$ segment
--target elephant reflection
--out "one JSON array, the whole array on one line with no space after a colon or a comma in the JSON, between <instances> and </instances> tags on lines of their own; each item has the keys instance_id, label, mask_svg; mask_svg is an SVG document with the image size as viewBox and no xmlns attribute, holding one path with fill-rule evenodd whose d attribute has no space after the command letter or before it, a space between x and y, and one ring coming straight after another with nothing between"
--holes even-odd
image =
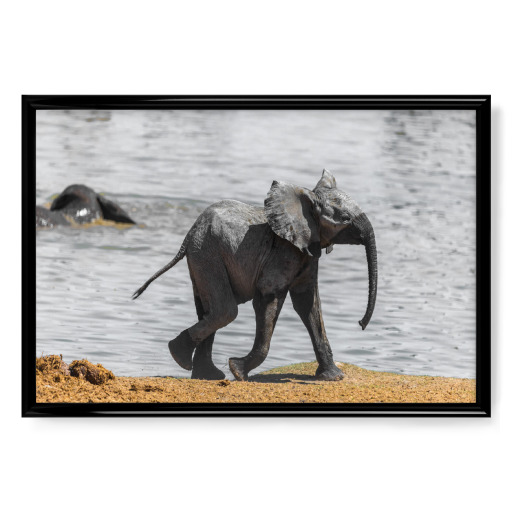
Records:
<instances>
[{"instance_id":1,"label":"elephant reflection","mask_svg":"<svg viewBox=\"0 0 512 512\"><path fill-rule=\"evenodd\" d=\"M136 224L123 209L119 205L97 193L87 186L75 184L67 187L57 198L56 196L49 209L42 206L36 206L36 227L51 227L63 225L67 226L74 225L80 225L92 222L98 219L103 219L121 223Z\"/></svg>"}]
</instances>

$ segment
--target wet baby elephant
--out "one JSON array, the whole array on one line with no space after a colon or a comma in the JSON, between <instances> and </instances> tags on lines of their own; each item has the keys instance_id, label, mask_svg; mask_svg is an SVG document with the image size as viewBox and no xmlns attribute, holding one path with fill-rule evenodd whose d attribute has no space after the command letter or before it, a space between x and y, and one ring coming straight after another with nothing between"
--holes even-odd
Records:
<instances>
[{"instance_id":1,"label":"wet baby elephant","mask_svg":"<svg viewBox=\"0 0 512 512\"><path fill-rule=\"evenodd\" d=\"M131 224L136 224L121 207L112 201L104 197L85 185L77 185L76 184L67 187L61 194L54 199L49 209L41 206L36 206L36 227L52 227L62 225L78 225L89 223L95 220L100 219L110 220L115 222Z\"/></svg>"},{"instance_id":2,"label":"wet baby elephant","mask_svg":"<svg viewBox=\"0 0 512 512\"><path fill-rule=\"evenodd\" d=\"M171 355L180 366L192 372L192 378L209 379L221 379L225 376L212 362L211 354L215 332L236 319L239 304L252 300L256 318L256 335L252 350L245 357L229 359L229 368L237 380L247 380L249 372L261 364L267 356L273 331L286 295L290 293L293 306L309 332L318 364L316 378L322 380L341 380L344 374L335 364L323 322L318 289L318 263L323 247L329 254L333 244L356 244L365 246L369 276L369 293L366 313L359 323L364 330L370 320L375 306L377 289L377 253L374 232L370 221L357 204L344 192L337 188L334 176L325 169L321 179L312 191L304 188L274 180L263 207L250 206L237 201L226 200L213 204L202 213L191 228L175 258L147 281L132 297L137 298L152 282L186 256L192 283L198 321L168 343Z\"/></svg>"}]
</instances>

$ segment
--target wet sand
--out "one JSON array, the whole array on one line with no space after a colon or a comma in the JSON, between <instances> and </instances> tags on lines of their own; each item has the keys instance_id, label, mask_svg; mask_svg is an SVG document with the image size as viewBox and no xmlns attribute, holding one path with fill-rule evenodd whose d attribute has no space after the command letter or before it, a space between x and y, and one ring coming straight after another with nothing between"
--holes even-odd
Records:
<instances>
[{"instance_id":1,"label":"wet sand","mask_svg":"<svg viewBox=\"0 0 512 512\"><path fill-rule=\"evenodd\" d=\"M36 399L38 403L474 403L476 398L476 379L417 376L371 371L347 363L337 363L345 374L345 379L337 382L323 382L314 379L317 363L303 363L277 368L254 376L247 382L226 380L218 381L207 381L167 377L116 377L100 365L96 365L105 378L95 379L100 384L94 384L88 381L84 371L69 375L69 368L77 367L76 360L68 367L57 355L37 359L36 370Z\"/></svg>"}]
</instances>

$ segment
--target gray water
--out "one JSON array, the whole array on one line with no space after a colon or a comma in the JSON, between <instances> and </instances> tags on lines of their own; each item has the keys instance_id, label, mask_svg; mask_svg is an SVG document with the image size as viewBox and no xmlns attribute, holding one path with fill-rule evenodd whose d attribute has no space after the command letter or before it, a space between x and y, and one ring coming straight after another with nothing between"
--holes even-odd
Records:
<instances>
[{"instance_id":1,"label":"gray water","mask_svg":"<svg viewBox=\"0 0 512 512\"><path fill-rule=\"evenodd\" d=\"M119 203L139 224L124 231L107 225L76 229L64 227L37 231L37 354L62 354L65 361L86 358L125 376L190 376L171 359L166 343L197 320L187 266L184 260L153 283L137 301L130 300L133 292L176 254L188 230L204 207L225 197L261 206L274 178L313 189L325 167L334 173L339 187L349 193L367 213L375 229L379 261L379 289L374 315L365 332L357 325L366 309L368 286L364 247L335 245L333 253L321 256L319 282L325 326L336 359L373 370L475 378L475 237L475 114L471 111L175 111L37 111L37 204L46 203L71 183L83 183ZM268 357L259 370L315 359L311 342L288 297L278 320ZM244 356L253 344L255 324L251 302L240 306L238 318L218 333L214 345L214 362L231 378L227 362L230 356Z\"/></svg>"}]
</instances>

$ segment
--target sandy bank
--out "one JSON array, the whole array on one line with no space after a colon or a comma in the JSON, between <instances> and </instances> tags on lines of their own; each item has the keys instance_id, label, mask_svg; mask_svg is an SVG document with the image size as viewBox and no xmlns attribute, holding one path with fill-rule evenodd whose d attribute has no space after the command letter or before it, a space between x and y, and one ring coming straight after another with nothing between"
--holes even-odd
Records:
<instances>
[{"instance_id":1,"label":"sandy bank","mask_svg":"<svg viewBox=\"0 0 512 512\"><path fill-rule=\"evenodd\" d=\"M99 365L100 372L107 372L99 385L87 381L83 371L76 376L70 375L67 365L61 362L59 356L47 356L38 359L36 382L36 399L38 403L144 403L315 403L474 403L476 396L475 379L467 379L421 376L412 376L366 370L350 364L338 363L345 374L344 380L337 382L324 382L313 380L318 363L303 363L278 368L251 377L249 382L224 381L205 381L167 377L138 378L132 377L116 377ZM77 366L75 361L69 367Z\"/></svg>"}]
</instances>

